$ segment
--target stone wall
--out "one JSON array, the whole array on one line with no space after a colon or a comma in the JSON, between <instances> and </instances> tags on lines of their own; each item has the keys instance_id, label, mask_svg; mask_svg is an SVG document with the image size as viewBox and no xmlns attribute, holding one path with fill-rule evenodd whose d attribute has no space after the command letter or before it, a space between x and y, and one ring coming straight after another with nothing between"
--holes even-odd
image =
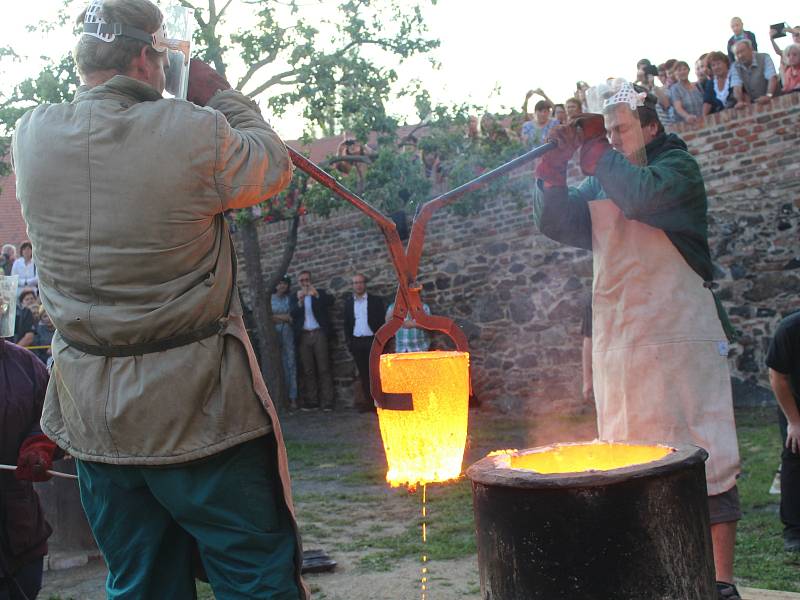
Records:
<instances>
[{"instance_id":1,"label":"stone wall","mask_svg":"<svg viewBox=\"0 0 800 600\"><path fill-rule=\"evenodd\" d=\"M479 401L500 410L522 409L527 412L580 407L580 326L582 307L591 286L591 254L559 245L539 234L532 221L532 208L498 196L475 216L461 217L446 208L431 221L420 271L425 297L433 312L454 318L466 331L471 346L474 390ZM740 389L751 393L766 381L762 362L770 337L780 317L799 306L800 278L800 152L800 93L774 100L771 106L716 114L698 128L678 128L701 164L709 194L712 255L716 262L722 298L742 336L731 352L731 370ZM362 270L370 279L370 290L391 299L394 293L393 274L383 240L376 227L349 207L326 219L307 216L301 226L297 251L289 270L294 280L301 269L311 269L316 282L338 296L334 312L339 333L333 354L338 403L352 404L354 368L342 341L341 313L351 274ZM266 254L277 256L288 227L281 223L263 227L262 242ZM530 168L516 176L530 177Z\"/></svg>"},{"instance_id":2,"label":"stone wall","mask_svg":"<svg viewBox=\"0 0 800 600\"><path fill-rule=\"evenodd\" d=\"M680 132L701 164L709 197L710 213L711 253L719 269L720 294L736 328L742 333L731 354L731 366L736 383L768 385L764 361L770 339L780 318L800 307L800 141L800 93L775 99L769 107L750 107L744 111L726 111L713 116L702 129L694 130L684 126Z\"/></svg>"}]
</instances>

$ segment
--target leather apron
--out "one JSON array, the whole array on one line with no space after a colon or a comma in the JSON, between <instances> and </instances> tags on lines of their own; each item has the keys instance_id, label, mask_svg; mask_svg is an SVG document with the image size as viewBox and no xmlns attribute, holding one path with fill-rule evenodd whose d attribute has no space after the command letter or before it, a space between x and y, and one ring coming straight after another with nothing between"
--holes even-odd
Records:
<instances>
[{"instance_id":1,"label":"leather apron","mask_svg":"<svg viewBox=\"0 0 800 600\"><path fill-rule=\"evenodd\" d=\"M694 444L707 450L706 475L709 495L717 495L734 487L739 471L739 457L733 410L730 376L727 362L728 346L711 291L703 286L703 280L687 263L663 231L635 220L627 219L611 199L590 202L594 270L593 293L593 367L599 438L605 440L628 440Z\"/></svg>"}]
</instances>

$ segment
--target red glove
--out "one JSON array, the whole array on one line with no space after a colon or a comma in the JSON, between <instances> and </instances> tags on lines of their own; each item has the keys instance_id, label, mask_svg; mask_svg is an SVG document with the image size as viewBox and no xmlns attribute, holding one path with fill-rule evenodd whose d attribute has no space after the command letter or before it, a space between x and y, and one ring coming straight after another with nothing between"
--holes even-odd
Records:
<instances>
[{"instance_id":1,"label":"red glove","mask_svg":"<svg viewBox=\"0 0 800 600\"><path fill-rule=\"evenodd\" d=\"M190 65L187 96L187 100L201 106L205 106L212 97L220 90L226 90L231 89L231 86L225 78L209 65L199 59L191 58Z\"/></svg>"},{"instance_id":2,"label":"red glove","mask_svg":"<svg viewBox=\"0 0 800 600\"><path fill-rule=\"evenodd\" d=\"M583 113L575 117L572 123L577 129L582 143L580 160L582 172L586 175L594 175L597 163L601 157L610 147L606 137L606 131L604 119L602 115L591 113Z\"/></svg>"},{"instance_id":3,"label":"red glove","mask_svg":"<svg viewBox=\"0 0 800 600\"><path fill-rule=\"evenodd\" d=\"M557 125L551 130L546 141L556 143L557 147L547 152L538 163L535 172L536 178L542 180L547 187L566 186L566 170L567 164L580 143L577 131L572 125Z\"/></svg>"},{"instance_id":4,"label":"red glove","mask_svg":"<svg viewBox=\"0 0 800 600\"><path fill-rule=\"evenodd\" d=\"M25 440L20 448L15 476L18 480L39 481L46 481L52 477L46 472L52 468L53 456L57 448L56 444L43 434L39 434L30 437Z\"/></svg>"},{"instance_id":5,"label":"red glove","mask_svg":"<svg viewBox=\"0 0 800 600\"><path fill-rule=\"evenodd\" d=\"M595 113L583 113L576 116L572 123L579 130L581 137L581 141L584 142L599 137L605 137L606 133L605 122L603 116Z\"/></svg>"},{"instance_id":6,"label":"red glove","mask_svg":"<svg viewBox=\"0 0 800 600\"><path fill-rule=\"evenodd\" d=\"M595 175L597 163L604 154L611 149L609 142L605 137L596 137L585 142L581 148L580 162L582 171L585 175Z\"/></svg>"}]
</instances>

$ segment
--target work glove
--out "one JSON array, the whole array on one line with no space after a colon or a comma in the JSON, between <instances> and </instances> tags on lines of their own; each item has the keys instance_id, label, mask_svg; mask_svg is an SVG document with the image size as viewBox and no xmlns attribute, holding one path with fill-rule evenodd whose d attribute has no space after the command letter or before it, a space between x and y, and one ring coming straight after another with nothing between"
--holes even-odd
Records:
<instances>
[{"instance_id":1,"label":"work glove","mask_svg":"<svg viewBox=\"0 0 800 600\"><path fill-rule=\"evenodd\" d=\"M578 131L580 135L581 143L599 137L606 137L605 121L602 115L593 113L583 113L576 116L571 123Z\"/></svg>"},{"instance_id":2,"label":"work glove","mask_svg":"<svg viewBox=\"0 0 800 600\"><path fill-rule=\"evenodd\" d=\"M196 58L192 58L190 64L187 95L187 100L194 103L199 106L206 106L208 102L218 91L231 89L231 86L226 79L208 64Z\"/></svg>"},{"instance_id":3,"label":"work glove","mask_svg":"<svg viewBox=\"0 0 800 600\"><path fill-rule=\"evenodd\" d=\"M542 180L547 187L566 186L566 170L568 162L580 144L580 139L577 129L571 125L557 125L551 129L546 141L556 143L557 147L545 153L535 169L535 177Z\"/></svg>"},{"instance_id":4,"label":"work glove","mask_svg":"<svg viewBox=\"0 0 800 600\"><path fill-rule=\"evenodd\" d=\"M580 161L582 172L586 175L594 175L596 170L597 163L602 155L611 148L606 137L605 123L602 115L596 114L587 113L576 116L573 123L579 131L582 141Z\"/></svg>"},{"instance_id":5,"label":"work glove","mask_svg":"<svg viewBox=\"0 0 800 600\"><path fill-rule=\"evenodd\" d=\"M17 468L14 475L18 480L37 481L46 481L52 477L46 472L52 469L53 456L57 448L56 444L43 434L39 434L30 437L25 440L20 448L18 455Z\"/></svg>"}]
</instances>

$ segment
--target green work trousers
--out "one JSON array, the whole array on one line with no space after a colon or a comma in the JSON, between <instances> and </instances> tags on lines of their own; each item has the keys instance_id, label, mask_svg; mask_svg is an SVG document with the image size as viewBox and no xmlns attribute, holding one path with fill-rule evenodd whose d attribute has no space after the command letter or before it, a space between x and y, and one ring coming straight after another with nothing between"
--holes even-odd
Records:
<instances>
[{"instance_id":1,"label":"green work trousers","mask_svg":"<svg viewBox=\"0 0 800 600\"><path fill-rule=\"evenodd\" d=\"M109 569L106 587L109 600L182 600L196 598L192 561L192 547L195 540L205 570L217 600L251 599L298 600L300 596L295 575L296 538L290 515L284 501L278 471L274 436L270 434L226 450L209 458L191 463L161 467L122 466L76 460L83 506L95 537Z\"/></svg>"}]
</instances>

